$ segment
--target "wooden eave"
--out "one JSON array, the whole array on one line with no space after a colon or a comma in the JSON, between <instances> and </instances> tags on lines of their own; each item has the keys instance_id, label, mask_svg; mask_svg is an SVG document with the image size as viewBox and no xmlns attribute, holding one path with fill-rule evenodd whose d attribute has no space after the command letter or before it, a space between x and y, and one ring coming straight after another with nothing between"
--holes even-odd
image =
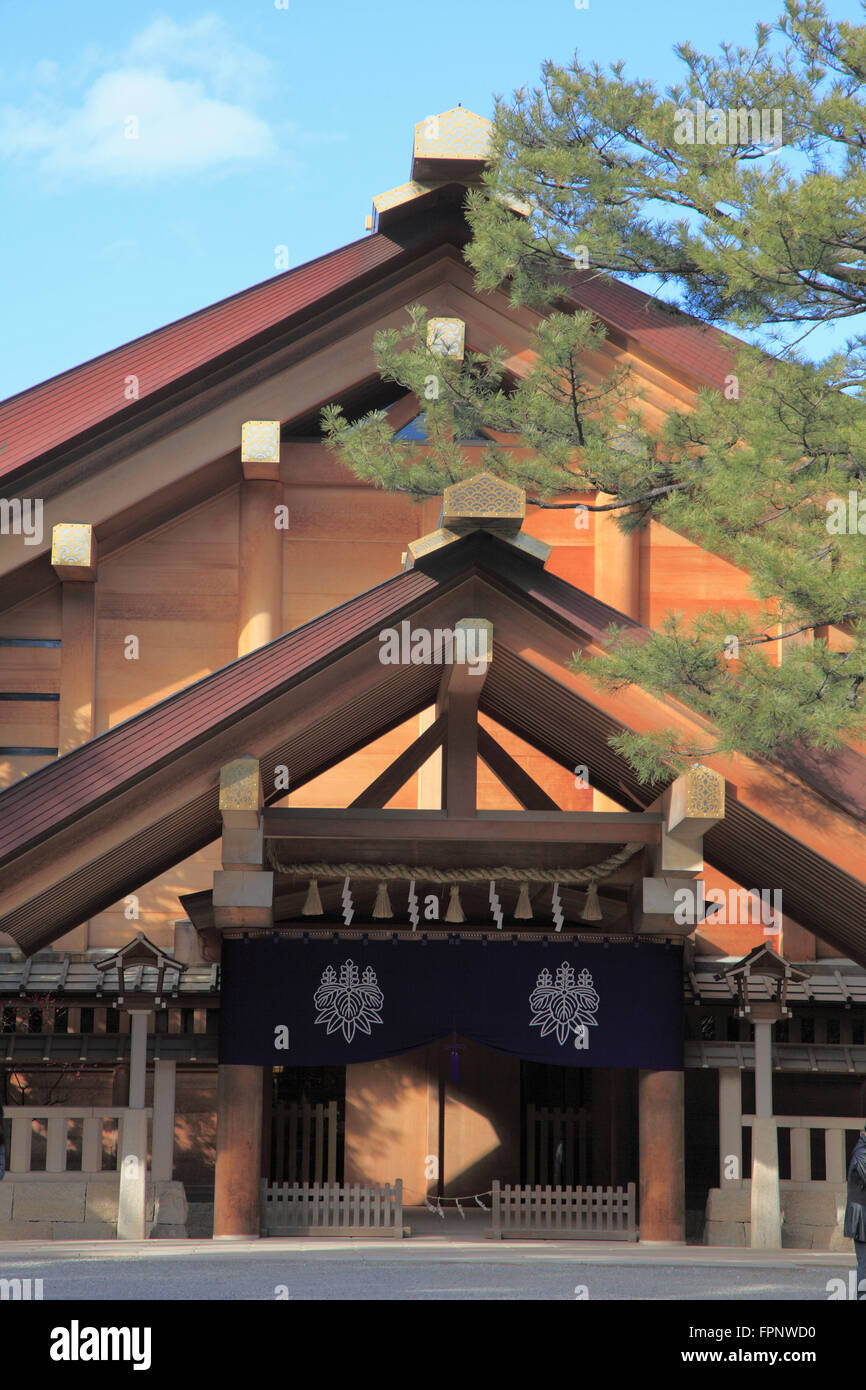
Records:
<instances>
[{"instance_id":1,"label":"wooden eave","mask_svg":"<svg viewBox=\"0 0 866 1390\"><path fill-rule=\"evenodd\" d=\"M564 767L591 765L594 785L611 797L643 807L652 797L607 740L621 728L658 728L661 717L692 733L698 723L683 707L633 689L612 697L565 667L570 653L580 645L595 653L610 621L634 626L613 610L531 562L491 535L476 532L428 557L409 570L184 689L0 793L0 926L29 954L218 838L218 769L241 751L260 758L264 785L273 786L276 763L289 765L295 789L434 702L440 673L436 666L381 666L378 637L382 627L422 614L427 627L448 627L468 613L482 613L494 623L495 656L484 684L480 710ZM739 883L782 887L785 907L799 923L851 957L866 964L866 839L862 832L863 759L850 752L835 774L835 805L787 772L742 758L708 760L727 777L727 815L705 838L707 861Z\"/></svg>"}]
</instances>

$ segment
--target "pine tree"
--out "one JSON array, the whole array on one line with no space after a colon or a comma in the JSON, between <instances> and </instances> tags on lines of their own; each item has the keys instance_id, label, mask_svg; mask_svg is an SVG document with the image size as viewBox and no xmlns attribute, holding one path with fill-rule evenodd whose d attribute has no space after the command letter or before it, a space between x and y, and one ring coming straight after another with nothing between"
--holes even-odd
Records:
<instances>
[{"instance_id":1,"label":"pine tree","mask_svg":"<svg viewBox=\"0 0 866 1390\"><path fill-rule=\"evenodd\" d=\"M535 507L573 507L580 496L591 511L612 510L626 531L654 519L749 573L756 605L746 613L716 609L688 622L676 611L641 639L612 629L606 660L571 663L607 689L631 684L683 701L711 722L714 730L692 745L670 728L654 736L625 734L613 741L646 781L680 770L695 758L726 750L767 758L796 743L827 749L866 735L866 340L855 317L866 309L866 27L832 22L819 0L789 0L776 25L758 25L753 49L725 46L718 59L679 44L684 81L662 93L650 82L627 80L621 66L544 65L540 87L497 103L490 168L466 201L474 238L467 252L481 289L505 288L512 301L545 312L532 342L537 357L529 378L515 381L506 374L504 350L452 362L427 345L427 314L416 305L405 330L377 335L374 345L380 374L408 388L424 403L428 448L394 439L383 411L350 425L336 405L324 412L327 439L359 477L421 499L482 468L523 486ZM626 369L597 384L580 365L604 333L590 313L562 308L584 277L600 273L626 278L651 276L695 318L747 335L723 391L701 391L694 410L673 412L660 432L643 422L640 392ZM806 356L812 332L835 324L837 349L818 362ZM491 442L468 450L460 440L487 430ZM529 217L514 215L514 201L528 205Z\"/></svg>"}]
</instances>

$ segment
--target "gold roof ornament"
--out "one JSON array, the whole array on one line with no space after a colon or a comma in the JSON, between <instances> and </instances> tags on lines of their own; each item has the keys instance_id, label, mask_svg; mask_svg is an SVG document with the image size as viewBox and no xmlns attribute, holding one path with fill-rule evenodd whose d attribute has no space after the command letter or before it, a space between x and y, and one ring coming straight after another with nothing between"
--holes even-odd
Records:
<instances>
[{"instance_id":1,"label":"gold roof ornament","mask_svg":"<svg viewBox=\"0 0 866 1390\"><path fill-rule=\"evenodd\" d=\"M510 532L520 531L525 516L526 495L524 490L488 473L484 472L445 488L440 525L452 531L463 532L479 528Z\"/></svg>"},{"instance_id":2,"label":"gold roof ornament","mask_svg":"<svg viewBox=\"0 0 866 1390\"><path fill-rule=\"evenodd\" d=\"M51 564L60 580L88 581L96 578L97 557L96 540L91 523L56 523L52 529Z\"/></svg>"},{"instance_id":3,"label":"gold roof ornament","mask_svg":"<svg viewBox=\"0 0 866 1390\"><path fill-rule=\"evenodd\" d=\"M404 204L430 198L440 189L455 184L469 185L478 183L489 158L492 121L458 105L447 111L426 117L414 126L413 150L409 181L373 197L373 215L366 220L367 229L375 232L385 225ZM506 204L517 214L526 216L530 210L526 204L505 197Z\"/></svg>"},{"instance_id":4,"label":"gold roof ornament","mask_svg":"<svg viewBox=\"0 0 866 1390\"><path fill-rule=\"evenodd\" d=\"M484 472L445 488L438 529L408 543L403 565L404 569L411 569L417 560L459 540L463 535L476 530L490 531L527 556L543 566L549 557L552 549L550 545L524 532L521 528L525 517L526 495L524 490L491 474Z\"/></svg>"},{"instance_id":5,"label":"gold roof ornament","mask_svg":"<svg viewBox=\"0 0 866 1390\"><path fill-rule=\"evenodd\" d=\"M461 318L431 317L427 324L427 348L436 355L459 361L464 360L466 324Z\"/></svg>"}]
</instances>

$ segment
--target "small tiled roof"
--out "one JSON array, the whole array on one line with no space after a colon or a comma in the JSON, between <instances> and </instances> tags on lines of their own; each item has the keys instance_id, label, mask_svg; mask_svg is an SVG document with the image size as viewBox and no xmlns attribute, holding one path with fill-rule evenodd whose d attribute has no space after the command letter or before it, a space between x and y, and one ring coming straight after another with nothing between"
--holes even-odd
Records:
<instances>
[{"instance_id":1,"label":"small tiled roof","mask_svg":"<svg viewBox=\"0 0 866 1390\"><path fill-rule=\"evenodd\" d=\"M0 959L0 996L33 1002L48 995L70 1004L78 997L101 997L110 1006L112 995L118 992L115 980L106 981L97 967L96 959L77 960L56 957L53 953L47 956L37 954L27 959ZM219 966L215 964L191 964L183 971L167 972L162 993L169 998L219 994ZM155 993L158 975L156 969L144 968L141 982L135 986L139 991Z\"/></svg>"}]
</instances>

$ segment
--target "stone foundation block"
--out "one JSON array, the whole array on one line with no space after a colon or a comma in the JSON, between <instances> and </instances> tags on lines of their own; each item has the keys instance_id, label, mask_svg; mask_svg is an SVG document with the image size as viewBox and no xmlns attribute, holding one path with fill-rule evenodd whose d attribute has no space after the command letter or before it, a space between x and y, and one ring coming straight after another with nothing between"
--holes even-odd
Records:
<instances>
[{"instance_id":1,"label":"stone foundation block","mask_svg":"<svg viewBox=\"0 0 866 1390\"><path fill-rule=\"evenodd\" d=\"M748 1221L750 1217L750 1191L749 1187L739 1188L710 1189L708 1197L706 1216L708 1221L729 1222L741 1222Z\"/></svg>"},{"instance_id":2,"label":"stone foundation block","mask_svg":"<svg viewBox=\"0 0 866 1390\"><path fill-rule=\"evenodd\" d=\"M116 1228L119 1191L119 1179L114 1182L99 1181L88 1183L86 1197L86 1208L83 1220L89 1224L98 1223L111 1225Z\"/></svg>"},{"instance_id":3,"label":"stone foundation block","mask_svg":"<svg viewBox=\"0 0 866 1390\"><path fill-rule=\"evenodd\" d=\"M837 1221L837 1205L835 1188L816 1183L808 1190L792 1190L785 1187L784 1182L781 1186L781 1200L785 1221L793 1226L814 1225L834 1226Z\"/></svg>"},{"instance_id":4,"label":"stone foundation block","mask_svg":"<svg viewBox=\"0 0 866 1390\"><path fill-rule=\"evenodd\" d=\"M83 1221L85 1217L85 1198L86 1184L82 1182L29 1182L23 1181L14 1183L12 1213L14 1222L31 1221L47 1222L56 1221Z\"/></svg>"},{"instance_id":5,"label":"stone foundation block","mask_svg":"<svg viewBox=\"0 0 866 1390\"><path fill-rule=\"evenodd\" d=\"M21 1222L8 1222L0 1223L0 1240L52 1240L52 1222L23 1221Z\"/></svg>"},{"instance_id":6,"label":"stone foundation block","mask_svg":"<svg viewBox=\"0 0 866 1390\"><path fill-rule=\"evenodd\" d=\"M712 1246L744 1247L746 1244L745 1223L733 1221L708 1221L705 1226L704 1237L704 1244Z\"/></svg>"},{"instance_id":7,"label":"stone foundation block","mask_svg":"<svg viewBox=\"0 0 866 1390\"><path fill-rule=\"evenodd\" d=\"M782 1248L812 1249L814 1240L814 1228L810 1225L791 1224L788 1220L783 1220L781 1231Z\"/></svg>"},{"instance_id":8,"label":"stone foundation block","mask_svg":"<svg viewBox=\"0 0 866 1390\"><path fill-rule=\"evenodd\" d=\"M53 1222L52 1238L56 1240L87 1239L116 1239L116 1224L101 1222L85 1222Z\"/></svg>"}]
</instances>

